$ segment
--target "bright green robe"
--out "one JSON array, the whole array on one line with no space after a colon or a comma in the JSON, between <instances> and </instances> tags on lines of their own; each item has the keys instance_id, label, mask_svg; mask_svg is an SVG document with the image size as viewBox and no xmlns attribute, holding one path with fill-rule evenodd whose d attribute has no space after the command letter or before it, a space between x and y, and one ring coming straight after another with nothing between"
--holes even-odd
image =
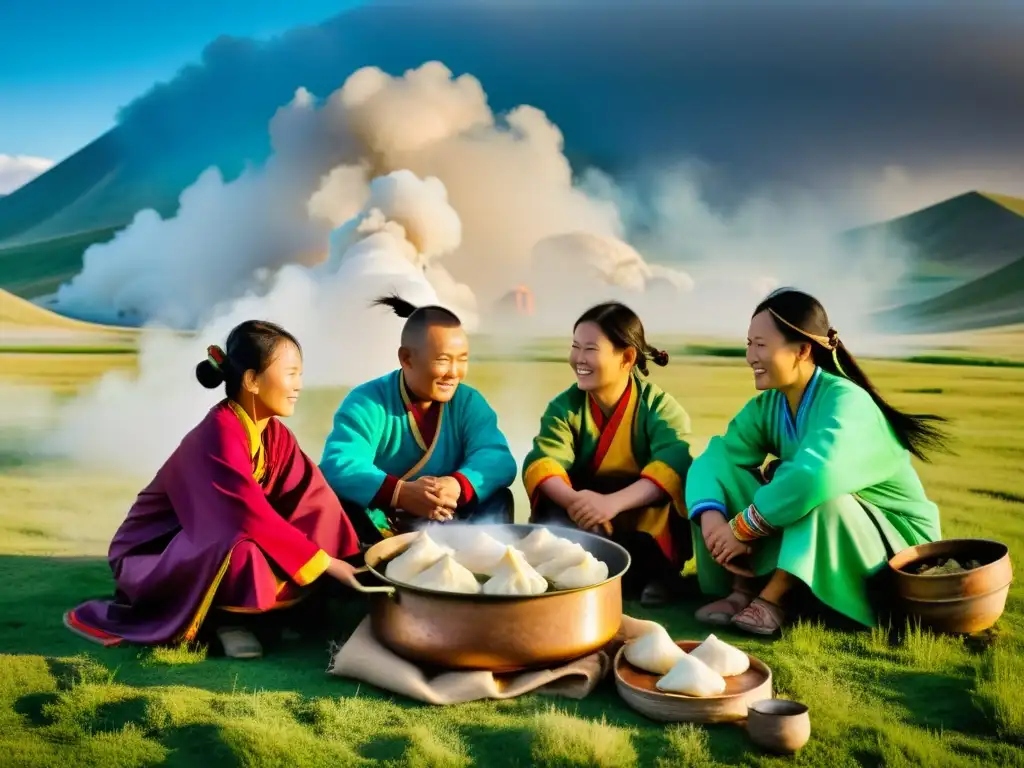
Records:
<instances>
[{"instance_id":1,"label":"bright green robe","mask_svg":"<svg viewBox=\"0 0 1024 768\"><path fill-rule=\"evenodd\" d=\"M617 476L629 479L647 478L664 490L669 501L628 515L624 513L612 521L613 529L629 526L651 535L669 559L674 560L675 552L669 525L669 514L686 514L683 498L684 483L692 458L686 437L690 431L690 418L674 398L649 381L633 374L626 391L610 416L606 420L591 398L574 384L551 401L541 419L539 433L523 463L523 481L532 505L536 504L539 485L554 476L571 485L571 475Z\"/></svg>"},{"instance_id":2,"label":"bright green robe","mask_svg":"<svg viewBox=\"0 0 1024 768\"><path fill-rule=\"evenodd\" d=\"M766 575L779 568L800 578L825 605L869 627L877 623L867 595L867 579L887 564L888 554L881 531L893 552L942 538L938 508L928 499L907 451L900 443L868 392L850 381L817 369L808 385L794 419L782 392L765 391L750 401L729 424L726 433L711 440L706 450L695 460L687 478L686 499L692 521L711 508L721 511L730 519L737 515L767 536L755 540L751 564L755 574ZM700 585L707 594L729 593L733 576L713 560L698 529L693 532ZM769 455L783 460L771 482L763 485L755 473Z\"/></svg>"}]
</instances>

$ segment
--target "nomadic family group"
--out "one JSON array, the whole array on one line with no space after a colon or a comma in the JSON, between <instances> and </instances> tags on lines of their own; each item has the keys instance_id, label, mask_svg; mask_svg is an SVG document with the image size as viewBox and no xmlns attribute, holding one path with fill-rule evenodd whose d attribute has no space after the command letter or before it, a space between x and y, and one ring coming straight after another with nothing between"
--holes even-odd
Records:
<instances>
[{"instance_id":1,"label":"nomadic family group","mask_svg":"<svg viewBox=\"0 0 1024 768\"><path fill-rule=\"evenodd\" d=\"M746 355L757 393L698 457L691 454L689 417L674 397L649 379L649 365L667 365L670 355L650 345L638 315L618 301L596 305L576 320L568 360L577 381L549 402L521 471L533 523L578 527L610 538L629 550L632 564L623 578L624 595L650 605L680 600L690 581L681 575L685 563L695 556L699 590L717 599L696 612L698 620L763 635L775 634L793 612L795 592L862 626L877 623L869 584L895 551L941 538L938 508L927 497L911 460L943 445L938 416L905 414L885 401L852 357L818 301L802 291L780 288L757 306L750 319ZM470 343L457 315L439 306L416 307L392 295L377 301L405 319L396 371L351 389L338 409L319 466L306 455L278 417L292 416L302 385L303 360L299 340L271 322L247 321L233 329L224 347L212 346L195 371L202 386L225 388L225 398L188 434L137 498L110 544L109 561L116 584L113 598L85 602L64 615L67 627L103 645L169 643L195 640L201 631L218 637L228 657L252 658L263 651L245 616L291 608L309 596L327 576L350 585L364 550L384 538L433 522L512 523L517 464L491 406L480 392L465 383Z\"/></svg>"}]
</instances>

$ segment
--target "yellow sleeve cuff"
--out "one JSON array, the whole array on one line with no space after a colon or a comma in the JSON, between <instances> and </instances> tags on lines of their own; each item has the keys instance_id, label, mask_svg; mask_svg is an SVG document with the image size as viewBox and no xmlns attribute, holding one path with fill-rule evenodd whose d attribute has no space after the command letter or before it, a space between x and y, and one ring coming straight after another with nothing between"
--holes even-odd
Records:
<instances>
[{"instance_id":1,"label":"yellow sleeve cuff","mask_svg":"<svg viewBox=\"0 0 1024 768\"><path fill-rule=\"evenodd\" d=\"M299 586L305 586L311 583L321 576L329 567L331 560L330 556L323 550L318 550L316 554L294 574L293 579Z\"/></svg>"},{"instance_id":2,"label":"yellow sleeve cuff","mask_svg":"<svg viewBox=\"0 0 1024 768\"><path fill-rule=\"evenodd\" d=\"M523 481L528 495L532 500L540 484L552 477L560 477L569 485L571 485L567 472L556 460L547 457L536 460L529 465L524 473Z\"/></svg>"},{"instance_id":3,"label":"yellow sleeve cuff","mask_svg":"<svg viewBox=\"0 0 1024 768\"><path fill-rule=\"evenodd\" d=\"M683 481L679 474L663 461L653 461L645 466L641 473L641 477L649 480L654 483L669 496L678 513L686 515L686 508L683 496Z\"/></svg>"}]
</instances>

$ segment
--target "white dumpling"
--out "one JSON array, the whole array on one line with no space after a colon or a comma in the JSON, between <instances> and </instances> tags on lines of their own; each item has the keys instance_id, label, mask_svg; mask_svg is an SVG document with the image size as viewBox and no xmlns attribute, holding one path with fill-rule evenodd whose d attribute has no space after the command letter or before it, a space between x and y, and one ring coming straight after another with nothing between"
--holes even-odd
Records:
<instances>
[{"instance_id":1,"label":"white dumpling","mask_svg":"<svg viewBox=\"0 0 1024 768\"><path fill-rule=\"evenodd\" d=\"M492 536L483 531L476 531L465 541L463 546L456 548L454 556L457 562L474 573L485 575L490 575L505 554L506 546Z\"/></svg>"},{"instance_id":2,"label":"white dumpling","mask_svg":"<svg viewBox=\"0 0 1024 768\"><path fill-rule=\"evenodd\" d=\"M574 589L592 586L607 579L609 570L607 564L587 552L583 560L554 575L551 580L555 587L561 589Z\"/></svg>"},{"instance_id":3,"label":"white dumpling","mask_svg":"<svg viewBox=\"0 0 1024 768\"><path fill-rule=\"evenodd\" d=\"M658 624L655 627L627 644L623 652L627 661L634 666L652 674L666 675L678 661L687 655L672 639L666 630Z\"/></svg>"},{"instance_id":4,"label":"white dumpling","mask_svg":"<svg viewBox=\"0 0 1024 768\"><path fill-rule=\"evenodd\" d=\"M481 586L471 571L457 562L453 555L445 555L433 565L415 576L409 581L410 585L439 591L475 594L481 592Z\"/></svg>"},{"instance_id":5,"label":"white dumpling","mask_svg":"<svg viewBox=\"0 0 1024 768\"><path fill-rule=\"evenodd\" d=\"M554 535L546 528L539 528L527 536L518 544L518 548L522 551L526 559L531 565L536 566L552 558L574 543L567 539Z\"/></svg>"},{"instance_id":6,"label":"white dumpling","mask_svg":"<svg viewBox=\"0 0 1024 768\"><path fill-rule=\"evenodd\" d=\"M662 691L682 694L695 697L707 697L721 695L726 690L726 682L722 676L710 668L703 662L689 654L684 654L682 658L677 661L667 674L656 682L656 687Z\"/></svg>"},{"instance_id":7,"label":"white dumpling","mask_svg":"<svg viewBox=\"0 0 1024 768\"><path fill-rule=\"evenodd\" d=\"M710 634L705 641L690 652L691 656L703 662L714 671L724 677L730 677L740 675L746 672L749 667L749 657L741 650L717 638L715 634Z\"/></svg>"},{"instance_id":8,"label":"white dumpling","mask_svg":"<svg viewBox=\"0 0 1024 768\"><path fill-rule=\"evenodd\" d=\"M547 582L526 560L522 553L513 547L508 546L504 555L492 575L484 584L482 590L484 594L499 595L536 595L545 592L548 586Z\"/></svg>"},{"instance_id":9,"label":"white dumpling","mask_svg":"<svg viewBox=\"0 0 1024 768\"><path fill-rule=\"evenodd\" d=\"M537 572L545 578L549 580L554 576L562 571L583 561L588 553L580 544L574 542L559 548L553 556L536 566Z\"/></svg>"},{"instance_id":10,"label":"white dumpling","mask_svg":"<svg viewBox=\"0 0 1024 768\"><path fill-rule=\"evenodd\" d=\"M450 548L438 544L423 530L407 549L388 563L385 569L385 575L388 579L398 582L407 583L415 576L433 565L446 555L453 553Z\"/></svg>"}]
</instances>

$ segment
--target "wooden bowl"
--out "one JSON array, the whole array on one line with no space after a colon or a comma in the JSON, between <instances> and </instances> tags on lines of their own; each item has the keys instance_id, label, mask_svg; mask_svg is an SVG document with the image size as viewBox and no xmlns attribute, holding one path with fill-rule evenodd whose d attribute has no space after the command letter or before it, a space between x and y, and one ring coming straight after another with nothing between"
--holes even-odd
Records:
<instances>
[{"instance_id":1,"label":"wooden bowl","mask_svg":"<svg viewBox=\"0 0 1024 768\"><path fill-rule=\"evenodd\" d=\"M749 708L747 723L747 730L752 742L769 751L781 754L788 754L796 752L806 744L810 737L811 727L807 706L794 701L779 699L768 699L752 703Z\"/></svg>"},{"instance_id":2,"label":"wooden bowl","mask_svg":"<svg viewBox=\"0 0 1024 768\"><path fill-rule=\"evenodd\" d=\"M981 539L952 539L911 547L904 550L890 560L889 567L894 577L899 607L908 618L920 621L921 625L942 633L970 633L982 631L993 626L1003 613L1013 574L1007 546L997 541ZM909 571L925 561L950 557L962 562L973 559L981 563L980 567L961 573L933 575L918 575Z\"/></svg>"},{"instance_id":3,"label":"wooden bowl","mask_svg":"<svg viewBox=\"0 0 1024 768\"><path fill-rule=\"evenodd\" d=\"M725 678L726 690L722 695L711 697L695 697L657 690L655 683L664 676L649 673L633 666L624 658L625 645L616 654L613 665L616 687L620 696L630 707L653 720L664 722L719 723L747 719L749 704L772 697L772 673L769 667L758 658L748 655L750 667L743 675ZM698 641L680 641L675 644L688 653L702 643Z\"/></svg>"}]
</instances>

